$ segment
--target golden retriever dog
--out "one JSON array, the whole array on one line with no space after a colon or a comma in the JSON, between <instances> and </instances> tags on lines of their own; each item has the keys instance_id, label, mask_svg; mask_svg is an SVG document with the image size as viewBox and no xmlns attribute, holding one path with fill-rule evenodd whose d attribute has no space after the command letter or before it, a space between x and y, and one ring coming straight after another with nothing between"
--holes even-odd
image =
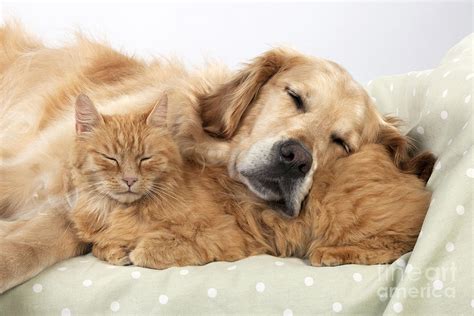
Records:
<instances>
[{"instance_id":1,"label":"golden retriever dog","mask_svg":"<svg viewBox=\"0 0 474 316\"><path fill-rule=\"evenodd\" d=\"M362 87L354 81L344 69L332 62L302 55L295 52L279 49L274 49L257 58L245 68L208 94L200 96L199 103L203 125L206 131L229 141L229 154L223 157L231 177L247 185L249 189L262 199L272 202L288 217L296 217L311 186L314 172L337 159L355 153L363 144L376 143L384 145L392 154L395 165L402 168L410 156L410 145L408 139L400 134L396 126L397 120L393 118L384 119L378 114L370 98Z\"/></svg>"},{"instance_id":2,"label":"golden retriever dog","mask_svg":"<svg viewBox=\"0 0 474 316\"><path fill-rule=\"evenodd\" d=\"M430 194L424 188L423 182L407 174L416 174L426 180L431 171L433 157L429 154L413 157L408 139L400 134L393 119L385 119L377 113L367 93L338 64L282 49L274 49L257 58L234 74L221 67L211 67L191 74L180 63L159 60L149 63L125 56L107 47L81 38L73 46L54 49L46 47L14 26L0 28L0 242L0 293L30 278L53 263L87 252L88 247L80 242L71 226L69 212L77 194L67 163L74 137L73 100L83 91L94 100L99 111L108 115L132 113L152 108L166 90L169 98L168 126L186 159L205 164L200 170L216 180L212 189L223 199L220 204L235 217L241 229L259 243L260 253L288 256L308 257L314 266L353 263L365 264L390 262L413 247L429 202ZM388 197L383 196L389 189L395 192ZM375 183L384 182L388 185L378 187ZM409 217L410 221L399 220Z\"/></svg>"}]
</instances>

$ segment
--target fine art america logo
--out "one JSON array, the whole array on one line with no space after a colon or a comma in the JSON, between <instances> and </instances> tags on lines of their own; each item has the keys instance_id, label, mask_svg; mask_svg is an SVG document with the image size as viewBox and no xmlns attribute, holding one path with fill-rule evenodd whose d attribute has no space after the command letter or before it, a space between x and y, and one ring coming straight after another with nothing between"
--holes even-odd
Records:
<instances>
[{"instance_id":1,"label":"fine art america logo","mask_svg":"<svg viewBox=\"0 0 474 316\"><path fill-rule=\"evenodd\" d=\"M381 287L376 291L379 298L384 301L394 296L398 298L437 298L441 297L448 298L455 298L455 288L445 285L454 283L456 274L456 268L454 262L447 266L437 267L424 267L421 269L409 264L405 266L403 258L396 262L397 268L380 266L379 265L378 276L386 284L391 282L392 286ZM407 286L402 285L407 281Z\"/></svg>"}]
</instances>

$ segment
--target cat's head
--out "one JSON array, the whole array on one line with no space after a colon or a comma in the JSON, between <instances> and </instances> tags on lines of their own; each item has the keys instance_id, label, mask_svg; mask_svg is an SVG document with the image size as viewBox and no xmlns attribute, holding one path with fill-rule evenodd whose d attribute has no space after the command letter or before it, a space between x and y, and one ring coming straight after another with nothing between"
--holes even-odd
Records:
<instances>
[{"instance_id":1,"label":"cat's head","mask_svg":"<svg viewBox=\"0 0 474 316\"><path fill-rule=\"evenodd\" d=\"M104 115L99 113L91 100L86 95L79 95L76 101L76 138L75 165L78 183L80 190L88 191L98 197L110 198L122 203L131 203L144 198L155 198L168 191L170 186L179 174L182 161L178 149L166 127L167 99L165 94L150 112L141 114L113 115Z\"/></svg>"}]
</instances>

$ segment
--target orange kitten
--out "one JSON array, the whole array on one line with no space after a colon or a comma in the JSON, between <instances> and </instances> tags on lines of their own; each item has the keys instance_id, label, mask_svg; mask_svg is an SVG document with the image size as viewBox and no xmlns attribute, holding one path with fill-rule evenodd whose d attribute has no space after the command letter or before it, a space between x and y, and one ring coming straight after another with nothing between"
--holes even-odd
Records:
<instances>
[{"instance_id":1,"label":"orange kitten","mask_svg":"<svg viewBox=\"0 0 474 316\"><path fill-rule=\"evenodd\" d=\"M131 264L156 268L164 268L181 264L201 264L220 259L234 260L248 255L246 243L233 216L224 213L216 202L209 198L203 198L206 189L200 186L193 186L189 177L197 176L186 172L179 151L165 127L167 102L165 95L149 114L135 114L106 116L99 114L88 96L80 95L76 103L76 142L74 170L75 182L79 191L79 197L71 215L80 239L93 245L93 255L116 265Z\"/></svg>"}]
</instances>

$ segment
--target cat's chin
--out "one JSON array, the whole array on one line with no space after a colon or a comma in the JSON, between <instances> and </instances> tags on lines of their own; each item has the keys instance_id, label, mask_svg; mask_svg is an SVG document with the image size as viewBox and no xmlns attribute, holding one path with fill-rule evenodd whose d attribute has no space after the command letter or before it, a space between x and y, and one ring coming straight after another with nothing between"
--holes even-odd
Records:
<instances>
[{"instance_id":1,"label":"cat's chin","mask_svg":"<svg viewBox=\"0 0 474 316\"><path fill-rule=\"evenodd\" d=\"M142 197L142 195L137 193L131 192L127 192L123 193L115 193L111 195L112 198L121 203L128 204L133 203L141 199Z\"/></svg>"}]
</instances>

